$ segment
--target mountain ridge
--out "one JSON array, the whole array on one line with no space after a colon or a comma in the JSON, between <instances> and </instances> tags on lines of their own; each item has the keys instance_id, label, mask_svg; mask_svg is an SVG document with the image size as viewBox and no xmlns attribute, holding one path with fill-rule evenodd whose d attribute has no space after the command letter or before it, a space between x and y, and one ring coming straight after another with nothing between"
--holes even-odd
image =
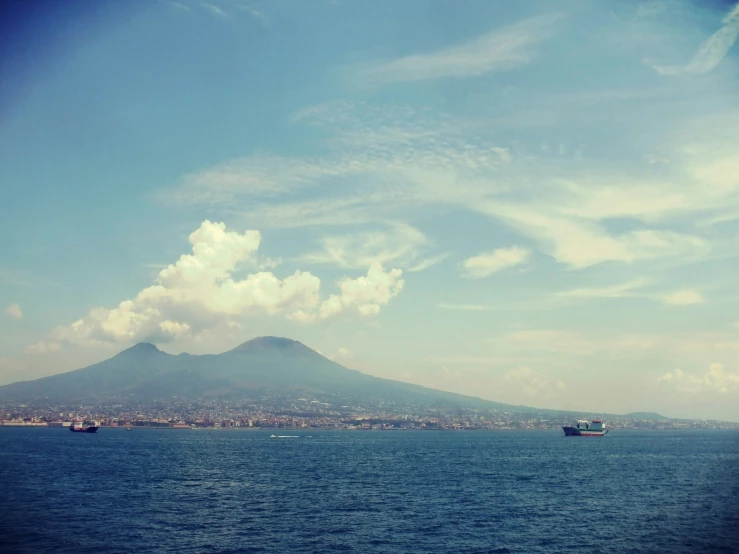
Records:
<instances>
[{"instance_id":1,"label":"mountain ridge","mask_svg":"<svg viewBox=\"0 0 739 554\"><path fill-rule=\"evenodd\" d=\"M138 343L101 362L79 369L34 380L0 386L0 400L28 401L41 399L60 402L83 401L101 402L122 399L145 401L172 398L256 398L267 395L315 394L358 401L405 402L452 407L498 409L523 412L556 413L576 413L502 403L373 376L340 365L298 341L284 337L258 336L219 354L196 355L187 353L170 354L147 342ZM657 414L649 413L650 418L662 418Z\"/></svg>"}]
</instances>

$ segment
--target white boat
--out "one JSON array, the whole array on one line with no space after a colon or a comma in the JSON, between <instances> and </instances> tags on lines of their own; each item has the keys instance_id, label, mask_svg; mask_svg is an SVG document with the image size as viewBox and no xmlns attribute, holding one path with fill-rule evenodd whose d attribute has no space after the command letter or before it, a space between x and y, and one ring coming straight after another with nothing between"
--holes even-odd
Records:
<instances>
[{"instance_id":1,"label":"white boat","mask_svg":"<svg viewBox=\"0 0 739 554\"><path fill-rule=\"evenodd\" d=\"M567 426L563 427L566 436L604 436L609 431L600 419L595 419L590 422L583 420L578 420L574 426Z\"/></svg>"}]
</instances>

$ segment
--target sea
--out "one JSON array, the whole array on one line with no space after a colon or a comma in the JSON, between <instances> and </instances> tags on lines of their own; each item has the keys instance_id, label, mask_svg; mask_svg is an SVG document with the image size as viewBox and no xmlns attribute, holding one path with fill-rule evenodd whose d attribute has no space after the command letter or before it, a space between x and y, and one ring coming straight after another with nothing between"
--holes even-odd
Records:
<instances>
[{"instance_id":1,"label":"sea","mask_svg":"<svg viewBox=\"0 0 739 554\"><path fill-rule=\"evenodd\" d=\"M0 428L0 551L4 553L312 553L335 552L382 553L543 553L566 552L607 553L702 553L739 552L739 431L613 431L603 438L565 437L561 431L306 431L125 429L103 428L96 434L72 434L65 428Z\"/></svg>"}]
</instances>

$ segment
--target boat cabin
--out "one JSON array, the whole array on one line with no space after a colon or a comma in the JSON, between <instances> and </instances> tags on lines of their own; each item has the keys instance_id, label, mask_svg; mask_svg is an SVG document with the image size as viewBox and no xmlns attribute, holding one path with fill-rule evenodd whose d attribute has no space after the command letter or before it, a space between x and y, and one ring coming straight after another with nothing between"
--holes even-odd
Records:
<instances>
[{"instance_id":1,"label":"boat cabin","mask_svg":"<svg viewBox=\"0 0 739 554\"><path fill-rule=\"evenodd\" d=\"M580 430L603 431L604 427L601 419L595 419L590 423L586 420L578 420L576 426L577 429Z\"/></svg>"}]
</instances>

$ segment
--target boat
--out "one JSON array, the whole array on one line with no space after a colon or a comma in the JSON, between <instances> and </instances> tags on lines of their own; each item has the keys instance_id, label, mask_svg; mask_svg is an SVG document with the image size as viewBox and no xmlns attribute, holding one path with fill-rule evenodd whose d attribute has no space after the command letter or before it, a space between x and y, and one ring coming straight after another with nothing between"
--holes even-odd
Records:
<instances>
[{"instance_id":1,"label":"boat","mask_svg":"<svg viewBox=\"0 0 739 554\"><path fill-rule=\"evenodd\" d=\"M608 430L600 419L595 419L590 423L585 420L578 420L574 426L568 426L562 427L566 436L603 436L608 433Z\"/></svg>"},{"instance_id":2,"label":"boat","mask_svg":"<svg viewBox=\"0 0 739 554\"><path fill-rule=\"evenodd\" d=\"M82 421L74 421L72 425L69 428L71 432L88 433L97 433L99 426L93 425L85 426Z\"/></svg>"}]
</instances>

